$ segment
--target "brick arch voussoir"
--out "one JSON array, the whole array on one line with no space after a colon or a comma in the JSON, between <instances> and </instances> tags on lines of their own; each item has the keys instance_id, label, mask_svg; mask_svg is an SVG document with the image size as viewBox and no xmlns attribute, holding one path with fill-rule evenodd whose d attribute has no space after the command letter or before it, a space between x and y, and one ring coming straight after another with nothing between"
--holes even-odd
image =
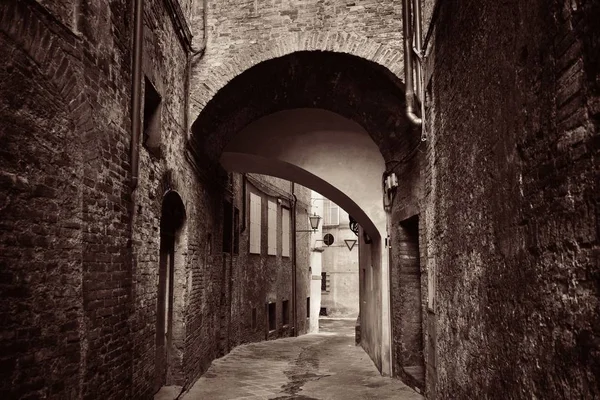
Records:
<instances>
[{"instance_id":1,"label":"brick arch voussoir","mask_svg":"<svg viewBox=\"0 0 600 400\"><path fill-rule=\"evenodd\" d=\"M238 53L216 68L211 69L210 73L200 79L200 83L206 89L203 93L202 97L195 100L201 107L196 111L201 112L211 99L226 85L237 76L256 65L266 61L285 56L299 51L327 51L337 53L344 53L356 56L380 65L402 80L404 71L403 62L403 53L399 50L353 33L337 32L317 32L292 33L281 38L262 43L255 43L245 47L243 52Z\"/></svg>"}]
</instances>

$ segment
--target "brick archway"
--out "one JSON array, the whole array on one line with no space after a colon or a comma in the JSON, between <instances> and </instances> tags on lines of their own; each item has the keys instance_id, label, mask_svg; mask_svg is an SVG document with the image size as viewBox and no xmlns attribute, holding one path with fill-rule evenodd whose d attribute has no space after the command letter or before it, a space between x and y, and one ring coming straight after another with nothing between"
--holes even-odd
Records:
<instances>
[{"instance_id":1,"label":"brick archway","mask_svg":"<svg viewBox=\"0 0 600 400\"><path fill-rule=\"evenodd\" d=\"M321 50L292 52L293 46L280 50L285 55L273 58L267 58L277 54L275 49L268 53L264 52L245 61L238 61L221 67L224 72L214 71L194 86L201 92L202 99L194 98L195 105L203 106L191 127L189 147L197 162L205 169L216 162L224 147L234 135L250 123L266 115L279 111L295 108L320 108L339 114L361 125L371 136L380 149L385 161L397 167L398 161L409 157L420 141L405 116L404 84L397 74L401 72L401 56L389 49L372 52L371 58L378 60L381 64L352 54ZM394 72L383 63L398 67ZM321 47L312 43L309 47ZM268 60L259 62L263 57Z\"/></svg>"},{"instance_id":2,"label":"brick archway","mask_svg":"<svg viewBox=\"0 0 600 400\"><path fill-rule=\"evenodd\" d=\"M263 62L286 56L298 52L327 52L347 54L369 61L386 69L398 79L402 79L404 73L403 52L399 50L354 33L310 31L293 33L270 41L259 43L254 43L247 47L241 52L216 65L205 66L201 61L198 65L195 86L198 90L193 95L193 106L192 115L198 115L215 95L231 81L249 69ZM207 51L207 55L210 56L210 47ZM209 71L205 75L204 71Z\"/></svg>"}]
</instances>

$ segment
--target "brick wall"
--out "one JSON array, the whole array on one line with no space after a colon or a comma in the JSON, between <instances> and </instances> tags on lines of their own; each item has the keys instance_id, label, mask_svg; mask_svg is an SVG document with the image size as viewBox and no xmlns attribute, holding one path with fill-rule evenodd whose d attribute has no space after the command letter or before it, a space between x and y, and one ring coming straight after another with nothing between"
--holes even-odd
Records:
<instances>
[{"instance_id":1,"label":"brick wall","mask_svg":"<svg viewBox=\"0 0 600 400\"><path fill-rule=\"evenodd\" d=\"M392 209L392 223L420 214L421 289L432 274L437 278L435 314L424 314L428 393L442 397L525 396L598 397L597 369L598 279L597 169L599 104L597 2L492 2L440 2L437 17L430 1L425 4L426 20L433 20L428 142L418 147L418 134L409 132L403 113L400 2L275 2L269 1L209 2L209 40L205 57L193 64L192 100L193 140L188 154L185 97L186 54L162 1L145 2L144 73L163 98L160 158L141 147L139 186L131 197L129 171L132 15L129 1L19 1L0 5L1 53L0 86L3 126L0 165L0 271L2 296L11 304L2 311L2 393L3 397L146 398L153 392L161 206L165 192L174 190L181 196L186 214L177 255L172 382L190 384L215 357L242 341L263 339L247 330L248 301L264 302L264 288L250 293L235 284L244 271L241 255L231 264L221 251L224 198L240 206L242 177L235 175L232 188L215 161L229 138L248 123L265 114L292 107L322 107L361 123L380 147L388 168L399 174L401 185ZM298 264L299 300L308 294L308 245L298 244ZM180 2L197 40L202 35L200 2ZM361 326L372 339L362 343L380 366L380 323ZM365 290L378 290L378 270L366 270ZM306 330L305 301L298 301L299 332ZM365 311L377 317L381 305L374 300ZM298 229L307 229L306 218L298 216Z\"/></svg>"},{"instance_id":2,"label":"brick wall","mask_svg":"<svg viewBox=\"0 0 600 400\"><path fill-rule=\"evenodd\" d=\"M432 57L431 104L428 188L426 207L428 267L437 269L436 331L435 357L427 359L435 363L428 376L430 396L435 383L437 398L507 397L590 398L599 397L597 329L598 321L598 216L597 156L598 152L598 4L587 2L537 1L532 3L462 2L443 1L435 27Z\"/></svg>"},{"instance_id":3,"label":"brick wall","mask_svg":"<svg viewBox=\"0 0 600 400\"><path fill-rule=\"evenodd\" d=\"M194 65L191 104L191 118L195 119L217 92L231 80L249 68L261 62L300 51L318 51L325 50L353 54L385 66L398 76L402 76L401 2L369 0L359 0L350 2L338 1L325 2L314 0L291 1L245 0L222 2L208 0L208 44L205 57ZM197 19L193 30L201 31L201 21Z\"/></svg>"},{"instance_id":4,"label":"brick wall","mask_svg":"<svg viewBox=\"0 0 600 400\"><path fill-rule=\"evenodd\" d=\"M423 391L425 387L424 376L424 361L423 354L424 344L422 290L422 277L419 242L419 216L414 216L409 219L401 220L394 220L390 234L392 245L390 253L391 263L390 269L391 281L391 297L393 356L393 373L410 386Z\"/></svg>"},{"instance_id":5,"label":"brick wall","mask_svg":"<svg viewBox=\"0 0 600 400\"><path fill-rule=\"evenodd\" d=\"M73 34L68 2L53 3L50 10L32 1L3 3L2 9L3 54L9 54L2 86L2 100L8 101L3 120L14 121L2 137L11 150L3 157L2 174L9 200L2 238L6 290L16 296L3 326L21 336L21 345L6 353L7 386L2 389L7 396L62 397L74 398L96 396L121 398L129 393L130 368L128 331L129 301L128 257L127 190L123 182L128 166L126 149L128 144L127 121L128 85L121 85L122 73L128 70L129 54L125 45L129 40L126 15L121 4L95 3L105 12L81 25L81 33ZM11 349L16 338L4 336L4 345ZM112 26L123 33L118 37L105 34ZM22 264L7 261L18 254ZM21 243L10 238L16 234Z\"/></svg>"},{"instance_id":6,"label":"brick wall","mask_svg":"<svg viewBox=\"0 0 600 400\"><path fill-rule=\"evenodd\" d=\"M50 54L47 63L39 65L30 54L39 50L33 40L21 36L25 28L42 30L50 21L24 7L4 8L0 17L3 22L0 37L0 51L12 57L2 57L0 68L0 117L3 127L0 137L0 186L2 190L0 197L0 291L2 299L0 338L0 398L39 397L77 397L81 394L80 376L82 335L84 331L81 276L82 268L81 237L82 233L81 186L82 177L81 144L74 132L74 121L69 104L70 98L60 94L69 79L56 71L59 59ZM29 25L9 30L5 20L15 15L30 17ZM59 38L73 42L67 32L59 31ZM15 40L26 41L18 49ZM47 42L52 35L46 34L44 38Z\"/></svg>"}]
</instances>

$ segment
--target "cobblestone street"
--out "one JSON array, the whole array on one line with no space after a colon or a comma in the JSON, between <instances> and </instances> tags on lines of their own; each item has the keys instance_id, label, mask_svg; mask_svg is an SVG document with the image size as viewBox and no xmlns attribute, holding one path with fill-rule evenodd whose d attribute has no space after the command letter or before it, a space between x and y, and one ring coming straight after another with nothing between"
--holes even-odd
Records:
<instances>
[{"instance_id":1,"label":"cobblestone street","mask_svg":"<svg viewBox=\"0 0 600 400\"><path fill-rule=\"evenodd\" d=\"M226 356L213 362L208 371L200 378L183 398L187 400L208 399L215 400L302 399L306 400L319 399L348 399L422 399L419 395L398 380L382 377L362 348L354 345L354 320L321 320L321 333L239 346Z\"/></svg>"}]
</instances>

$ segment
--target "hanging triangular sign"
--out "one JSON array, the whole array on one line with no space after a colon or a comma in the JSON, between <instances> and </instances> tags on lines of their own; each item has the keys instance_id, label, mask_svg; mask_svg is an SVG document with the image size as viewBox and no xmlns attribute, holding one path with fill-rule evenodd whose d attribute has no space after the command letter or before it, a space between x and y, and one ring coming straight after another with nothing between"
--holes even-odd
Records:
<instances>
[{"instance_id":1,"label":"hanging triangular sign","mask_svg":"<svg viewBox=\"0 0 600 400\"><path fill-rule=\"evenodd\" d=\"M353 239L346 239L344 240L346 244L346 245L350 251L351 251L357 242L357 240Z\"/></svg>"}]
</instances>

